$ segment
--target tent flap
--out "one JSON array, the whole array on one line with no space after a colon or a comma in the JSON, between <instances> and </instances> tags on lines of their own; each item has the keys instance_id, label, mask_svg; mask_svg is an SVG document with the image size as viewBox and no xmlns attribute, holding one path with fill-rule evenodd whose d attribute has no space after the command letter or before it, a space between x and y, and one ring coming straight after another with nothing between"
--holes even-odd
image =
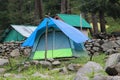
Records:
<instances>
[{"instance_id":1,"label":"tent flap","mask_svg":"<svg viewBox=\"0 0 120 80\"><path fill-rule=\"evenodd\" d=\"M28 37L26 41L21 45L24 46L28 46L32 47L35 41L36 36L37 32L44 28L44 32L45 31L45 27L46 27L48 21L48 27L51 27L58 28L68 37L72 40L77 43L82 43L89 39L88 37L78 30L70 25L62 21L58 20L56 20L50 17L51 18L46 18L40 23L42 24L39 24L37 28L30 36L31 37Z\"/></svg>"}]
</instances>

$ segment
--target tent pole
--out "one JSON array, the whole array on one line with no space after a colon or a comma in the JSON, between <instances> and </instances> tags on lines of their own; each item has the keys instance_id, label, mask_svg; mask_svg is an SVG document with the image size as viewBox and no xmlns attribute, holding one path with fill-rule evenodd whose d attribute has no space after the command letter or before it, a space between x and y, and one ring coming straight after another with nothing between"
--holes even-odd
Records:
<instances>
[{"instance_id":1,"label":"tent pole","mask_svg":"<svg viewBox=\"0 0 120 80\"><path fill-rule=\"evenodd\" d=\"M55 44L55 29L53 27L53 42L52 46L53 44L52 49L52 59L53 57L54 50Z\"/></svg>"},{"instance_id":2,"label":"tent pole","mask_svg":"<svg viewBox=\"0 0 120 80\"><path fill-rule=\"evenodd\" d=\"M80 29L82 32L82 14L80 14Z\"/></svg>"},{"instance_id":3,"label":"tent pole","mask_svg":"<svg viewBox=\"0 0 120 80\"><path fill-rule=\"evenodd\" d=\"M45 39L45 62L47 59L47 55L48 43L47 39L48 35L48 20L46 26Z\"/></svg>"}]
</instances>

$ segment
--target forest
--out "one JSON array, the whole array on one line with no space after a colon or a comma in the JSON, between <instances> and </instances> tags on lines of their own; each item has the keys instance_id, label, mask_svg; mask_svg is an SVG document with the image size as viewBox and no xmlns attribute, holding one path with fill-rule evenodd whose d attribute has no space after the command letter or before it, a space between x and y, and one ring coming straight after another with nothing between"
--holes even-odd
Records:
<instances>
[{"instance_id":1,"label":"forest","mask_svg":"<svg viewBox=\"0 0 120 80\"><path fill-rule=\"evenodd\" d=\"M49 16L53 17L57 14L59 13L70 14L75 14L79 15L82 14L82 18L83 17L89 22L93 24L93 28L94 27L92 32L95 33L99 32L98 31L97 26L97 22L100 22L101 32L106 32L105 25L107 22L106 18L109 17L111 17L114 21L118 21L119 23L120 13L120 0L51 0L53 1L49 0L0 0L0 29L1 31L5 29L11 24L15 24L34 25L38 25L43 18L47 15L49 14Z\"/></svg>"}]
</instances>

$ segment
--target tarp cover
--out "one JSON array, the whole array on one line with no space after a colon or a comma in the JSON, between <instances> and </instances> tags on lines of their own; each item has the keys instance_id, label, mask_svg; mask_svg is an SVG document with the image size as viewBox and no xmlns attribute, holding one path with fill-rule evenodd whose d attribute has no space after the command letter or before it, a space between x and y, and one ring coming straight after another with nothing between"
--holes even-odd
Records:
<instances>
[{"instance_id":1,"label":"tarp cover","mask_svg":"<svg viewBox=\"0 0 120 80\"><path fill-rule=\"evenodd\" d=\"M89 39L88 37L78 30L70 25L60 20L57 20L50 17L51 18L46 18L40 23L42 24L39 24L37 29L29 36L31 37L28 37L26 41L21 45L24 46L28 46L32 47L35 41L36 35L38 31L39 33L39 30L43 29L45 31L46 24L48 27L48 28L51 27L58 28L68 37L72 40L77 43L82 43ZM47 21L48 22L48 26L47 23Z\"/></svg>"},{"instance_id":2,"label":"tarp cover","mask_svg":"<svg viewBox=\"0 0 120 80\"><path fill-rule=\"evenodd\" d=\"M29 37L36 28L36 26L31 26L19 25L11 25L13 28L23 36L25 37Z\"/></svg>"}]
</instances>

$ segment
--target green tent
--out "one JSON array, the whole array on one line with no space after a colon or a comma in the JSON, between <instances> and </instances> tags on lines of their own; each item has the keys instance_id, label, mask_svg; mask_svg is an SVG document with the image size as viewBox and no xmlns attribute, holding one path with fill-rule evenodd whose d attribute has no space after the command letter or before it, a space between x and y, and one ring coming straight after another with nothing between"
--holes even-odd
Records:
<instances>
[{"instance_id":1,"label":"green tent","mask_svg":"<svg viewBox=\"0 0 120 80\"><path fill-rule=\"evenodd\" d=\"M25 38L29 37L29 36L36 28L36 26L20 25L12 25L7 29L5 30L2 36L3 36L2 42L6 42L15 41L20 41L25 40Z\"/></svg>"},{"instance_id":2,"label":"green tent","mask_svg":"<svg viewBox=\"0 0 120 80\"><path fill-rule=\"evenodd\" d=\"M72 14L58 14L56 15L58 16L54 17L62 20L68 24L75 27L81 27L82 24L82 28L91 28L90 24L83 18L81 16Z\"/></svg>"},{"instance_id":3,"label":"green tent","mask_svg":"<svg viewBox=\"0 0 120 80\"><path fill-rule=\"evenodd\" d=\"M26 38L15 30L13 29L11 30L7 33L5 33L6 35L3 41L5 42L16 41L20 41L25 39Z\"/></svg>"}]
</instances>

